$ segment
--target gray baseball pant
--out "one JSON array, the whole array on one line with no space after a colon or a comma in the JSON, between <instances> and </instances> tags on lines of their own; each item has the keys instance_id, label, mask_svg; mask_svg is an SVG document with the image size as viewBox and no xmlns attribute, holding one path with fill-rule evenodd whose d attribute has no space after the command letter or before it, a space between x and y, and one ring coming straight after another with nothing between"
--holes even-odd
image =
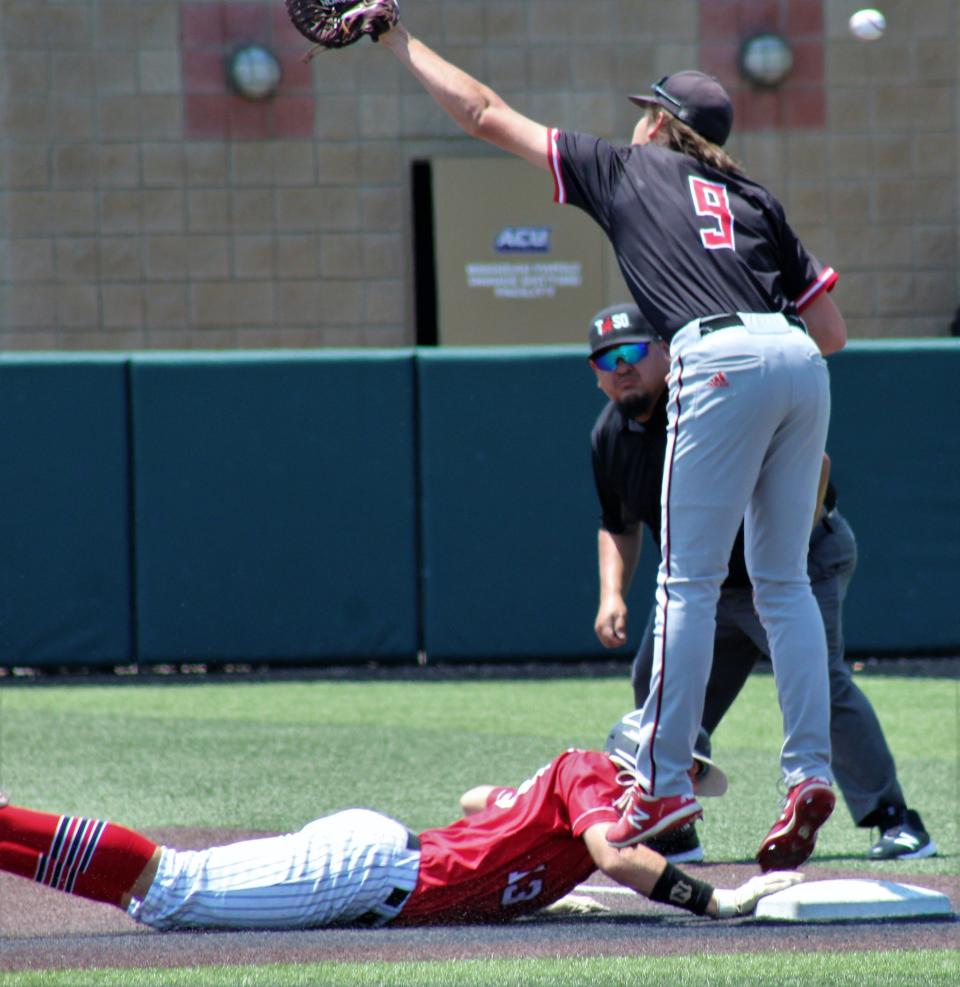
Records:
<instances>
[{"instance_id":1,"label":"gray baseball pant","mask_svg":"<svg viewBox=\"0 0 960 987\"><path fill-rule=\"evenodd\" d=\"M662 497L661 546L651 691L640 715L636 780L643 790L658 798L692 792L687 772L701 721L715 631L716 607L737 529L743 522L746 561L760 618L766 629L783 719L784 741L779 760L788 788L815 776L831 781L827 650L823 622L806 573L807 544L830 413L829 376L826 363L813 341L782 315L738 313L742 325L701 333L698 319L679 330L671 340L667 438Z\"/></svg>"},{"instance_id":2,"label":"gray baseball pant","mask_svg":"<svg viewBox=\"0 0 960 987\"><path fill-rule=\"evenodd\" d=\"M808 575L823 618L827 638L829 667L832 764L836 780L855 824L872 826L868 818L881 805L906 805L897 776L895 764L873 706L854 681L851 668L844 659L843 602L857 563L856 541L852 528L836 509L816 526L809 543ZM713 664L707 688L702 726L712 734L741 690L757 659L770 657L766 635L754 609L750 588L723 588L718 604ZM653 609L631 669L635 707L642 708L648 694L653 661L653 635L655 615Z\"/></svg>"}]
</instances>

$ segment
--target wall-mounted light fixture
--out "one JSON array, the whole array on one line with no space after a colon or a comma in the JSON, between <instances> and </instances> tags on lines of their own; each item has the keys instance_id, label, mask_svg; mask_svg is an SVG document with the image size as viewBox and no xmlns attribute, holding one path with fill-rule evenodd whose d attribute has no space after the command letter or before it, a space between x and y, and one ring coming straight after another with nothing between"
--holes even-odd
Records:
<instances>
[{"instance_id":1,"label":"wall-mounted light fixture","mask_svg":"<svg viewBox=\"0 0 960 987\"><path fill-rule=\"evenodd\" d=\"M789 74L793 65L793 56L790 46L784 38L777 33L763 32L752 36L746 39L741 47L739 55L739 68L743 76L754 85L770 88L778 87Z\"/></svg>"},{"instance_id":2,"label":"wall-mounted light fixture","mask_svg":"<svg viewBox=\"0 0 960 987\"><path fill-rule=\"evenodd\" d=\"M281 65L275 55L263 45L252 43L237 48L227 59L226 72L228 83L239 95L251 100L267 99L277 91L282 75Z\"/></svg>"}]
</instances>

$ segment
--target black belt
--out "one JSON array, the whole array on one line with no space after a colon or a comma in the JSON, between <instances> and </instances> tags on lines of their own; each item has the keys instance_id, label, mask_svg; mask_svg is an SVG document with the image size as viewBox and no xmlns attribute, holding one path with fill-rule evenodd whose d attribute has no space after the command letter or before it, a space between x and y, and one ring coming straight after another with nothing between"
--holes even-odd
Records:
<instances>
[{"instance_id":1,"label":"black belt","mask_svg":"<svg viewBox=\"0 0 960 987\"><path fill-rule=\"evenodd\" d=\"M698 320L701 336L720 330L728 328L745 326L743 321L736 313L723 313ZM804 332L808 331L804 323L799 317L784 314L783 317L789 325Z\"/></svg>"},{"instance_id":2,"label":"black belt","mask_svg":"<svg viewBox=\"0 0 960 987\"><path fill-rule=\"evenodd\" d=\"M383 902L381 906L396 910L403 905L412 892L412 890L394 887ZM369 927L382 921L385 917L373 909L357 918L354 923L358 926ZM420 842L416 833L408 831L406 848L411 851L416 851L420 849Z\"/></svg>"}]
</instances>

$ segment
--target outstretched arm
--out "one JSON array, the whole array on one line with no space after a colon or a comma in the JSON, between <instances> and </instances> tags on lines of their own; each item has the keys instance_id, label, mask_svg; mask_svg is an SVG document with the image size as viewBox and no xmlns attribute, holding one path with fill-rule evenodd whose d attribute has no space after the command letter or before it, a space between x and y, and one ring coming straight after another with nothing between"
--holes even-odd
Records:
<instances>
[{"instance_id":1,"label":"outstretched arm","mask_svg":"<svg viewBox=\"0 0 960 987\"><path fill-rule=\"evenodd\" d=\"M803 881L803 875L797 872L771 872L754 877L738 888L732 890L716 888L690 877L669 863L659 854L641 844L618 850L609 845L605 835L611 823L598 823L586 830L583 837L596 866L609 877L655 901L671 904L715 918L735 917L752 913L761 898Z\"/></svg>"},{"instance_id":2,"label":"outstretched arm","mask_svg":"<svg viewBox=\"0 0 960 987\"><path fill-rule=\"evenodd\" d=\"M548 170L548 129L511 108L493 90L446 60L424 44L410 36L402 24L398 24L380 38L380 43L388 47L438 104L470 136L484 140L541 168Z\"/></svg>"},{"instance_id":3,"label":"outstretched arm","mask_svg":"<svg viewBox=\"0 0 960 987\"><path fill-rule=\"evenodd\" d=\"M583 838L592 857L599 870L614 880L648 897L668 864L665 858L641 844L620 850L613 847L606 841L606 832L611 823L598 823L586 829Z\"/></svg>"}]
</instances>

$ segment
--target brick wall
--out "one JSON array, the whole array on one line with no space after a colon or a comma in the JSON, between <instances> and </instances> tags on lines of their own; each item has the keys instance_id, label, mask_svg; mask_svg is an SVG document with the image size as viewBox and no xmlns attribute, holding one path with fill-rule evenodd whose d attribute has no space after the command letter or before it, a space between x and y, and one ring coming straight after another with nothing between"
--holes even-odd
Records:
<instances>
[{"instance_id":1,"label":"brick wall","mask_svg":"<svg viewBox=\"0 0 960 987\"><path fill-rule=\"evenodd\" d=\"M410 345L414 341L409 164L433 154L490 153L467 140L397 67L388 53L367 43L302 64L298 57L308 46L286 24L281 0L189 0L0 0L0 350L129 349ZM732 89L739 114L731 149L752 174L772 186L813 251L842 272L836 293L854 337L945 336L958 303L958 5L955 0L883 3L889 26L884 40L868 45L849 39L845 20L857 4L843 0L558 0L408 0L403 9L410 29L497 88L513 104L543 122L625 139L633 128L633 109L622 95L680 67L698 66L717 75ZM777 93L756 93L737 76L736 55L741 40L756 29L777 29L790 40L797 60L794 75ZM285 73L278 93L267 105L250 104L227 90L222 69L225 56L243 41L259 41L274 49Z\"/></svg>"}]
</instances>

